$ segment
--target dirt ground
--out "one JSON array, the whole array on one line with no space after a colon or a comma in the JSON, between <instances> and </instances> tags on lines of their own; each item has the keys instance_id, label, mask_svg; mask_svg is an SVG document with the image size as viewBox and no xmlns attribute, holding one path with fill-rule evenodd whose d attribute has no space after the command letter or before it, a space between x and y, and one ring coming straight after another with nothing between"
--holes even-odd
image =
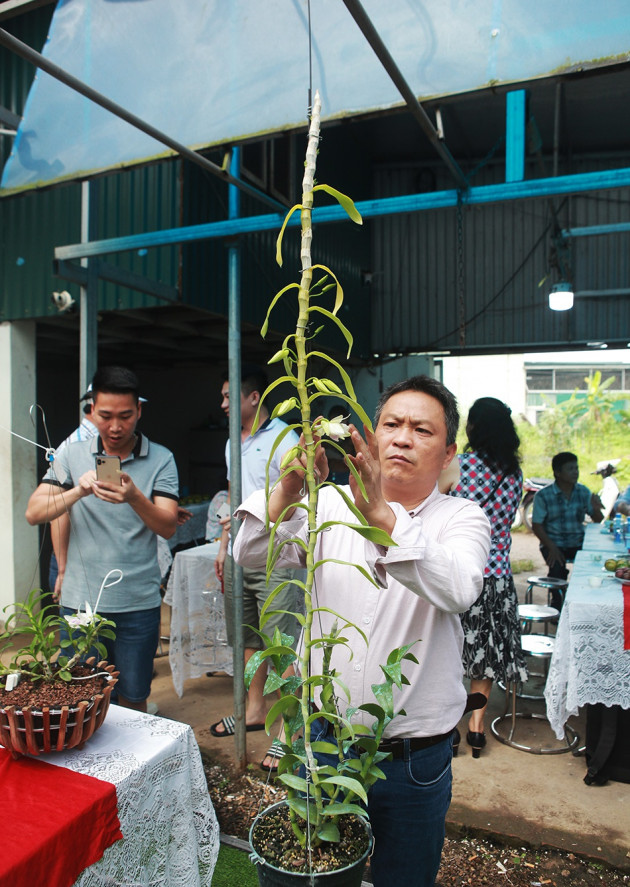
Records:
<instances>
[{"instance_id":1,"label":"dirt ground","mask_svg":"<svg viewBox=\"0 0 630 887\"><path fill-rule=\"evenodd\" d=\"M520 846L513 847L470 834L450 835L446 840L436 887L479 887L479 885L517 887L613 887L630 883L630 876L574 854L547 849L536 849ZM210 793L222 833L247 841L251 823L259 811L283 798L285 794L272 777L268 779L252 766L244 776L236 777L230 764L218 758L212 758L204 753L203 760ZM364 879L369 880L369 870Z\"/></svg>"}]
</instances>

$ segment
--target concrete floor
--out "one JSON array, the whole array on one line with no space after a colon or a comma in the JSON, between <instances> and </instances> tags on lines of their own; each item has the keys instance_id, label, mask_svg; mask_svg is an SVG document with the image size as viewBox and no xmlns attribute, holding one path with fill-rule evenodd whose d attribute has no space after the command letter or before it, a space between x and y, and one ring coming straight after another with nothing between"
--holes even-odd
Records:
<instances>
[{"instance_id":1,"label":"concrete floor","mask_svg":"<svg viewBox=\"0 0 630 887\"><path fill-rule=\"evenodd\" d=\"M550 846L596 858L630 872L630 784L610 782L604 787L587 786L582 782L586 768L585 759L569 753L542 756L529 754L502 744L490 734L489 723L504 710L504 693L494 686L485 725L489 743L479 759L474 760L464 740L453 764L454 780L453 797L448 818L450 832L471 828L492 836L499 836L518 845ZM167 654L156 659L157 676L154 680L151 700L158 704L161 715L190 723L202 750L236 761L234 739L218 739L210 734L209 725L232 711L232 679L226 675L187 681L181 699L174 693ZM512 559L530 559L534 564L534 573L547 574L532 534L520 532L514 535ZM247 758L254 767L262 760L270 741L264 731L247 733ZM544 722L519 722L519 736L532 737L547 745L560 745ZM585 733L584 719L580 717L570 721L583 740ZM524 592L528 570L516 577L520 598ZM528 702L529 710L544 713L543 703ZM165 608L163 631L168 634L169 609ZM463 718L459 731L465 736L467 725Z\"/></svg>"}]
</instances>

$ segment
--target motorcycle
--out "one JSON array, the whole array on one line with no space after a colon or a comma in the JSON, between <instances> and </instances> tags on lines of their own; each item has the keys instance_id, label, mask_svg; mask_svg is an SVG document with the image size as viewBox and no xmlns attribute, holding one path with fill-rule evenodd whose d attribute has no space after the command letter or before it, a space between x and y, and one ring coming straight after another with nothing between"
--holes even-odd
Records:
<instances>
[{"instance_id":1,"label":"motorcycle","mask_svg":"<svg viewBox=\"0 0 630 887\"><path fill-rule=\"evenodd\" d=\"M524 524L531 532L532 528L532 517L534 496L540 490L554 482L553 479L534 477L530 478L525 478L523 482L523 496L520 504L515 514L512 528L516 528Z\"/></svg>"},{"instance_id":2,"label":"motorcycle","mask_svg":"<svg viewBox=\"0 0 630 887\"><path fill-rule=\"evenodd\" d=\"M602 479L602 488L599 492L599 497L603 506L604 519L609 516L612 508L620 493L620 489L616 480L613 475L616 473L617 466L622 459L611 459L602 461L597 463L596 470L592 474L600 475Z\"/></svg>"}]
</instances>

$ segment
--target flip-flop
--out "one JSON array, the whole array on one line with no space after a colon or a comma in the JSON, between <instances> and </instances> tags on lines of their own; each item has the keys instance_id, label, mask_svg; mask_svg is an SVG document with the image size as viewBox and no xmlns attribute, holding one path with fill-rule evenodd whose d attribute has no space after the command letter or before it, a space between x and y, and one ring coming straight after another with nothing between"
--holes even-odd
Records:
<instances>
[{"instance_id":1,"label":"flip-flop","mask_svg":"<svg viewBox=\"0 0 630 887\"><path fill-rule=\"evenodd\" d=\"M272 773L278 771L278 761L285 756L285 752L279 739L275 738L272 742L271 746L266 753L265 757L270 757L274 759L272 765L267 765L262 762L260 764L260 768L264 771Z\"/></svg>"},{"instance_id":2,"label":"flip-flop","mask_svg":"<svg viewBox=\"0 0 630 887\"><path fill-rule=\"evenodd\" d=\"M235 721L234 716L227 716L210 726L210 731L213 736L220 737L233 736L235 732ZM263 730L266 726L263 724L250 724L246 726L246 731L249 732ZM223 730L219 732L216 728L221 725L223 726Z\"/></svg>"}]
</instances>

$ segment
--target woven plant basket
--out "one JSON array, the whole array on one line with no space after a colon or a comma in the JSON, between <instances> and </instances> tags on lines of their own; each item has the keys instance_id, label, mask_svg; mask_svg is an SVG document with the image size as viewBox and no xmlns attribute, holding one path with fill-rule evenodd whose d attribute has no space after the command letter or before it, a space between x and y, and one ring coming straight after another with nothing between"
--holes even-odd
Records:
<instances>
[{"instance_id":1,"label":"woven plant basket","mask_svg":"<svg viewBox=\"0 0 630 887\"><path fill-rule=\"evenodd\" d=\"M55 708L44 706L40 710L24 705L20 710L11 704L0 709L0 744L10 751L14 759L22 755L35 755L75 748L82 748L84 744L103 723L109 707L111 694L118 679L118 673L113 665L109 665L104 661L97 664L97 671L109 673L106 684L100 692L88 700L79 702L76 706L65 705Z\"/></svg>"}]
</instances>

